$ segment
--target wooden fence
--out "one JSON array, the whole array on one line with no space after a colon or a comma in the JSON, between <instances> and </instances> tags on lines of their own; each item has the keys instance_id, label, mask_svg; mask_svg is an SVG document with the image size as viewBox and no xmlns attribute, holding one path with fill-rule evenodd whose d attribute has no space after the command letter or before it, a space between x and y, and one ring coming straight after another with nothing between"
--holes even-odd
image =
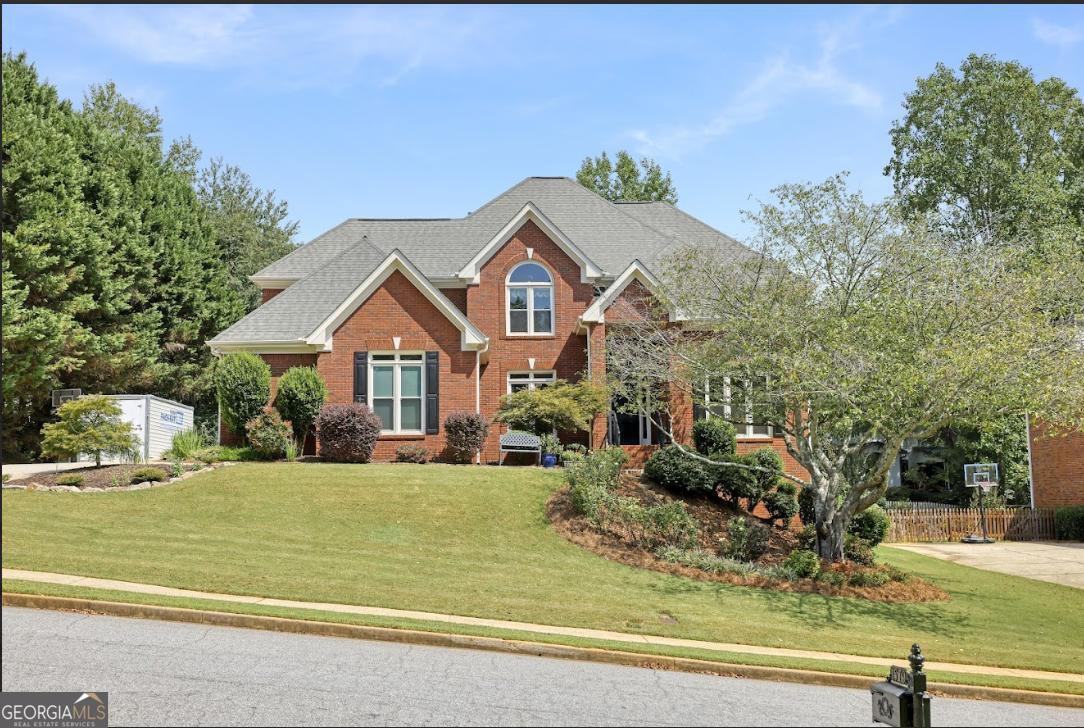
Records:
<instances>
[{"instance_id":1,"label":"wooden fence","mask_svg":"<svg viewBox=\"0 0 1084 728\"><path fill-rule=\"evenodd\" d=\"M955 542L971 534L981 534L980 511L976 508L943 507L909 510L894 508L888 512L892 522L885 542ZM991 538L1018 541L1055 539L1054 508L995 508L986 510L987 533Z\"/></svg>"}]
</instances>

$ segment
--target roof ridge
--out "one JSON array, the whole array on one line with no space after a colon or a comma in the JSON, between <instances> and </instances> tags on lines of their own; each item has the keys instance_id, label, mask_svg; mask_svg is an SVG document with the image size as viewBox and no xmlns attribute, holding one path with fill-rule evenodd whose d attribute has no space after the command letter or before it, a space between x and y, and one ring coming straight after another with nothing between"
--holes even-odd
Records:
<instances>
[{"instance_id":1,"label":"roof ridge","mask_svg":"<svg viewBox=\"0 0 1084 728\"><path fill-rule=\"evenodd\" d=\"M376 217L372 218L366 218L354 217L348 219L352 221L365 222L409 222L432 221L457 221L464 218L440 217L429 218L419 217L407 217L397 218L395 217L381 218Z\"/></svg>"}]
</instances>

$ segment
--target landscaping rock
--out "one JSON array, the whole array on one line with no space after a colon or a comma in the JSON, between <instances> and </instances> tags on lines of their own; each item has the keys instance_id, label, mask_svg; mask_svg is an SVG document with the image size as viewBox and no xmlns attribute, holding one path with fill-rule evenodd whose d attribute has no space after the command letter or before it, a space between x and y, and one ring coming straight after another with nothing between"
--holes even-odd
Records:
<instances>
[{"instance_id":1,"label":"landscaping rock","mask_svg":"<svg viewBox=\"0 0 1084 728\"><path fill-rule=\"evenodd\" d=\"M31 482L26 486L27 490L48 490L48 487L36 482Z\"/></svg>"},{"instance_id":2,"label":"landscaping rock","mask_svg":"<svg viewBox=\"0 0 1084 728\"><path fill-rule=\"evenodd\" d=\"M3 484L3 490L26 490L28 486L22 485Z\"/></svg>"},{"instance_id":3,"label":"landscaping rock","mask_svg":"<svg viewBox=\"0 0 1084 728\"><path fill-rule=\"evenodd\" d=\"M137 483L127 486L127 490L137 490L146 489L152 487L151 483L147 481Z\"/></svg>"},{"instance_id":4,"label":"landscaping rock","mask_svg":"<svg viewBox=\"0 0 1084 728\"><path fill-rule=\"evenodd\" d=\"M79 488L73 486L57 485L46 489L56 492L79 492Z\"/></svg>"},{"instance_id":5,"label":"landscaping rock","mask_svg":"<svg viewBox=\"0 0 1084 728\"><path fill-rule=\"evenodd\" d=\"M97 493L104 492L106 489L95 487L88 487L83 489L79 492L88 493Z\"/></svg>"}]
</instances>

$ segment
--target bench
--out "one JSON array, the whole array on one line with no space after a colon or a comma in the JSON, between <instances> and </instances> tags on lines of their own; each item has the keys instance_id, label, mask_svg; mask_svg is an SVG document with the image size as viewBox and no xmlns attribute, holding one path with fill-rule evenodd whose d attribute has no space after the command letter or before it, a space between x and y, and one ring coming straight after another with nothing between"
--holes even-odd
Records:
<instances>
[{"instance_id":1,"label":"bench","mask_svg":"<svg viewBox=\"0 0 1084 728\"><path fill-rule=\"evenodd\" d=\"M500 437L499 457L498 464L502 465L506 453L536 453L538 460L541 465L541 441L539 437L531 433L523 431L510 431Z\"/></svg>"}]
</instances>

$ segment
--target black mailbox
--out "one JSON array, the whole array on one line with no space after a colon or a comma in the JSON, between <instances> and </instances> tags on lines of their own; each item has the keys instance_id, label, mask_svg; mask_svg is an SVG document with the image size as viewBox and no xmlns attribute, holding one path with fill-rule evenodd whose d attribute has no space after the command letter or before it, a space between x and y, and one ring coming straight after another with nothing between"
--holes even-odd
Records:
<instances>
[{"instance_id":1,"label":"black mailbox","mask_svg":"<svg viewBox=\"0 0 1084 728\"><path fill-rule=\"evenodd\" d=\"M872 696L872 717L873 721L896 727L914 726L912 712L913 696L909 689L897 685L888 681L874 683L870 688Z\"/></svg>"},{"instance_id":2,"label":"black mailbox","mask_svg":"<svg viewBox=\"0 0 1084 728\"><path fill-rule=\"evenodd\" d=\"M921 654L920 647L915 643L908 659L912 668L911 672L901 667L891 667L887 680L871 685L872 711L872 721L900 728L930 728L930 699L926 691L926 675L922 670L925 659Z\"/></svg>"}]
</instances>

